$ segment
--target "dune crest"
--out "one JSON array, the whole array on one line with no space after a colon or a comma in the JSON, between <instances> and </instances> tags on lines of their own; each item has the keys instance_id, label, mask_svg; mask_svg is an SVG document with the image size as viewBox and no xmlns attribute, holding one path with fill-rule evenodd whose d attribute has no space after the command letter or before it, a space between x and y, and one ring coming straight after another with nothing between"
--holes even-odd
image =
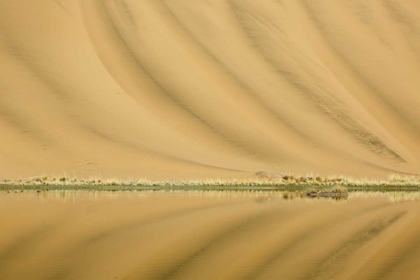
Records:
<instances>
[{"instance_id":1,"label":"dune crest","mask_svg":"<svg viewBox=\"0 0 420 280\"><path fill-rule=\"evenodd\" d=\"M190 179L208 177L246 177L261 169L293 173L343 174L359 177L382 177L391 172L417 174L420 169L420 79L420 5L412 1L312 1L252 0L176 1L135 0L99 1L42 0L38 1L8 0L0 3L0 68L2 75L0 82L0 179L47 174L73 173L79 176L104 176Z\"/></svg>"}]
</instances>

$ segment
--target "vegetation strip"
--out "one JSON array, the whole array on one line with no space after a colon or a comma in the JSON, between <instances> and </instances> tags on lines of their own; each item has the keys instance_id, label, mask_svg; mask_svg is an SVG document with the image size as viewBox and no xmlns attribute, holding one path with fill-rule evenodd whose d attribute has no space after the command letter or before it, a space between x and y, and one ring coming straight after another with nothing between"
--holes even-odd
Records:
<instances>
[{"instance_id":1,"label":"vegetation strip","mask_svg":"<svg viewBox=\"0 0 420 280\"><path fill-rule=\"evenodd\" d=\"M116 191L132 190L145 191L160 191L164 190L185 191L192 191L196 190L205 191L225 190L236 191L302 191L311 188L316 191L341 187L348 191L420 191L420 176L403 176L395 174L391 174L387 180L359 180L352 178L340 176L334 176L324 177L313 175L298 176L269 171L258 171L253 177L244 179L220 179L177 181L170 180L166 181L156 181L140 179L127 180L107 179L105 180L96 178L84 179L65 176L51 178L46 176L39 176L21 180L6 180L0 181L0 190L93 190Z\"/></svg>"}]
</instances>

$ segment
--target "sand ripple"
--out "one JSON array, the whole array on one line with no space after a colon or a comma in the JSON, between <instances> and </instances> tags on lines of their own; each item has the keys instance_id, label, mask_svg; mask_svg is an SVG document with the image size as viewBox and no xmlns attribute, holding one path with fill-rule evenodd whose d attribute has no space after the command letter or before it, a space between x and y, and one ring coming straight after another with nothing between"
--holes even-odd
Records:
<instances>
[{"instance_id":1,"label":"sand ripple","mask_svg":"<svg viewBox=\"0 0 420 280\"><path fill-rule=\"evenodd\" d=\"M0 82L0 180L41 175L61 175L65 172L79 176L114 176L118 178L143 177L154 179L174 179L247 177L259 170L272 170L287 173L341 174L362 177L384 176L391 172L417 173L420 168L420 94L420 8L416 1L405 0L395 1L265 0L261 1L239 0L192 1L188 0L89 0L58 0L52 1L2 0L0 6L0 70L3 76Z\"/></svg>"}]
</instances>

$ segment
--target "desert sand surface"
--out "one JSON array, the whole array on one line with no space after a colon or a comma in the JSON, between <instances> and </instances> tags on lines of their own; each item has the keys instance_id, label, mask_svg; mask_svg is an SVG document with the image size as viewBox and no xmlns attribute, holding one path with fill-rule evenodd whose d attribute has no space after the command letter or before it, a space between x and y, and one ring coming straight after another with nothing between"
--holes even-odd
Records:
<instances>
[{"instance_id":1,"label":"desert sand surface","mask_svg":"<svg viewBox=\"0 0 420 280\"><path fill-rule=\"evenodd\" d=\"M420 219L418 215L420 208L419 194L403 194L390 196L384 193L364 194L352 194L344 201L321 199L312 200L306 199L285 200L280 193L220 192L163 193L155 192L51 192L39 193L27 191L23 193L0 193L0 279L200 279L413 279L419 279L420 233Z\"/></svg>"},{"instance_id":2,"label":"desert sand surface","mask_svg":"<svg viewBox=\"0 0 420 280\"><path fill-rule=\"evenodd\" d=\"M11 179L39 175L73 174L77 176L140 177L155 179L183 179L213 177L248 177L260 169L294 173L338 174L359 177L383 177L392 172L418 174L420 153L420 7L419 1L403 0L333 0L260 0L170 0L37 0L1 0L0 8L0 179Z\"/></svg>"}]
</instances>

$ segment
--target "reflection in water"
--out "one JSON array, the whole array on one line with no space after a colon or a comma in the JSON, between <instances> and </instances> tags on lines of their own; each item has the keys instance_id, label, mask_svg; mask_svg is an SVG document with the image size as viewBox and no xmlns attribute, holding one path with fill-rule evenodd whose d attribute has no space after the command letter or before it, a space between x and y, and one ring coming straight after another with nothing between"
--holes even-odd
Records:
<instances>
[{"instance_id":1,"label":"reflection in water","mask_svg":"<svg viewBox=\"0 0 420 280\"><path fill-rule=\"evenodd\" d=\"M159 191L148 190L142 191L106 191L94 190L90 191L80 190L62 190L44 191L38 192L34 190L24 191L0 191L0 196L9 197L13 196L14 199L33 199L43 201L47 200L73 203L81 199L91 201L106 199L113 200L121 198L131 199L145 197L174 197L178 196L189 197L228 198L253 198L257 202L277 201L286 200L294 200L309 201L313 199L320 199L335 200L339 201L351 199L387 199L392 202L409 201L420 200L420 192L416 191L400 191L402 192L392 191L383 192L377 191L358 191L341 194L334 194L321 192L315 196L309 195L307 191L203 191L199 190L193 191L181 191L177 190Z\"/></svg>"},{"instance_id":2,"label":"reflection in water","mask_svg":"<svg viewBox=\"0 0 420 280\"><path fill-rule=\"evenodd\" d=\"M363 199L385 199L391 202L395 202L412 201L420 200L420 192L415 191L409 192L372 192L362 191L350 192L343 195L323 196L309 196L304 192L298 192L282 191L284 192L264 193L259 194L256 198L256 202L260 203L269 202L278 202L284 200L297 200L301 201L324 200L328 200L341 201Z\"/></svg>"},{"instance_id":3,"label":"reflection in water","mask_svg":"<svg viewBox=\"0 0 420 280\"><path fill-rule=\"evenodd\" d=\"M372 192L351 192L346 200L335 200L331 198L309 198L296 192L209 191L181 192L150 192L53 191L45 192L26 191L22 193L0 192L0 226L0 279L213 279L406 279L410 276L417 280L420 276L417 266L420 248L417 244L420 233L420 219L417 214L420 209L420 193L394 192L390 193Z\"/></svg>"},{"instance_id":4,"label":"reflection in water","mask_svg":"<svg viewBox=\"0 0 420 280\"><path fill-rule=\"evenodd\" d=\"M354 199L358 199L360 198L364 199L387 198L389 201L394 202L412 201L416 201L420 199L420 192L416 191L404 192L365 192L359 191L361 192L357 192L351 193L351 197Z\"/></svg>"}]
</instances>

